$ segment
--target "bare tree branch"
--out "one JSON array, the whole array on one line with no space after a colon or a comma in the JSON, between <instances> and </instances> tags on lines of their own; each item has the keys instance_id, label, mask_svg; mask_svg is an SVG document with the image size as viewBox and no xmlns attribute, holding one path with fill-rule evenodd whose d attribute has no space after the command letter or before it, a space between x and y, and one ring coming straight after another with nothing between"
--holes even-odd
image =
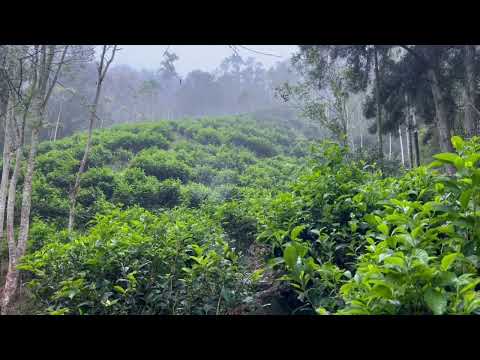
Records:
<instances>
[{"instance_id":1,"label":"bare tree branch","mask_svg":"<svg viewBox=\"0 0 480 360\"><path fill-rule=\"evenodd\" d=\"M163 58L166 54L167 54L169 49L170 49L171 45L168 45L166 49L162 55Z\"/></svg>"},{"instance_id":2,"label":"bare tree branch","mask_svg":"<svg viewBox=\"0 0 480 360\"><path fill-rule=\"evenodd\" d=\"M103 71L103 73L101 73L101 81L103 81L106 74L110 65L113 61L116 53L117 51L117 45L114 45L113 49L112 50L110 58L107 61L105 67ZM103 65L103 60L102 63Z\"/></svg>"},{"instance_id":3,"label":"bare tree branch","mask_svg":"<svg viewBox=\"0 0 480 360\"><path fill-rule=\"evenodd\" d=\"M234 45L228 45L232 50L233 51L235 55L240 57L240 56L237 50Z\"/></svg>"},{"instance_id":4,"label":"bare tree branch","mask_svg":"<svg viewBox=\"0 0 480 360\"><path fill-rule=\"evenodd\" d=\"M284 58L283 57L275 54L267 53L251 49L241 45L236 45L242 48L252 52L255 53L268 56L280 58Z\"/></svg>"},{"instance_id":5,"label":"bare tree branch","mask_svg":"<svg viewBox=\"0 0 480 360\"><path fill-rule=\"evenodd\" d=\"M46 95L43 101L42 106L45 106L57 81L58 81L58 76L62 66L69 46L67 45L66 45L62 53L61 59L58 65L54 76Z\"/></svg>"}]
</instances>

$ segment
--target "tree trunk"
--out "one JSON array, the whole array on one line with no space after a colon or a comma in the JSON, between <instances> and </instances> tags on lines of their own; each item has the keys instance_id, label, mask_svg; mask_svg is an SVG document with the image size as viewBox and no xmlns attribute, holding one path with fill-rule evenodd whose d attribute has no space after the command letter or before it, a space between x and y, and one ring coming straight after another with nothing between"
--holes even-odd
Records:
<instances>
[{"instance_id":1,"label":"tree trunk","mask_svg":"<svg viewBox=\"0 0 480 360\"><path fill-rule=\"evenodd\" d=\"M18 261L25 253L29 230L31 205L32 187L39 131L39 127L34 127L32 131L30 149L27 165L27 169L24 181L22 195L22 203L18 241L15 247L15 243L13 225L13 217L15 197L15 191L18 173L17 162L15 168L16 174L14 174L15 179L12 178L8 201L9 203L9 212L7 212L7 233L9 245L9 265L5 281L2 303L2 314L7 312L11 301L18 287L19 271L16 267ZM17 152L17 158L21 158L21 147Z\"/></svg>"},{"instance_id":2,"label":"tree trunk","mask_svg":"<svg viewBox=\"0 0 480 360\"><path fill-rule=\"evenodd\" d=\"M104 45L97 71L98 75L97 80L97 86L90 115L90 119L88 127L88 135L82 160L76 176L75 177L75 183L69 194L70 204L70 210L68 216L68 232L70 233L73 229L75 218L75 208L77 200L77 196L80 189L80 181L88 159L92 138L93 125L97 116L98 101L100 97L100 93L102 90L102 84L109 67L115 57L115 53L117 50L117 45L114 45L110 58L107 60L105 56L107 52L108 46ZM103 120L102 125L103 127Z\"/></svg>"},{"instance_id":3,"label":"tree trunk","mask_svg":"<svg viewBox=\"0 0 480 360\"><path fill-rule=\"evenodd\" d=\"M96 92L90 116L88 131L87 141L85 146L83 158L82 158L78 172L77 172L74 185L70 193L70 207L68 225L68 231L69 233L73 230L75 218L75 214L76 200L78 193L80 189L80 183L82 174L84 173L91 145L92 135L96 114L97 107L99 100L101 89L102 82L100 79L97 82Z\"/></svg>"},{"instance_id":4,"label":"tree trunk","mask_svg":"<svg viewBox=\"0 0 480 360\"><path fill-rule=\"evenodd\" d=\"M68 226L68 230L69 234L73 230L75 218L76 199L80 188L81 177L85 169L91 145L93 127L97 114L97 109L103 81L110 65L114 59L117 49L117 45L114 46L110 57L107 61L105 56L107 52L107 45L104 45L100 61L97 70L98 74L96 91L94 101L92 107L90 116L87 141L85 147L83 158L82 158L78 172L77 172L74 185L69 194L70 206Z\"/></svg>"},{"instance_id":5,"label":"tree trunk","mask_svg":"<svg viewBox=\"0 0 480 360\"><path fill-rule=\"evenodd\" d=\"M60 102L60 107L58 115L56 124L53 138L53 142L55 142L57 138L58 130L60 122L62 110L62 102Z\"/></svg>"},{"instance_id":6,"label":"tree trunk","mask_svg":"<svg viewBox=\"0 0 480 360\"><path fill-rule=\"evenodd\" d=\"M12 133L11 127L10 116L8 111L6 111L5 118L5 135L4 140L3 159L2 176L0 184L0 245L4 235L4 227L6 204L7 198L8 184L10 173L11 147L11 140Z\"/></svg>"},{"instance_id":7,"label":"tree trunk","mask_svg":"<svg viewBox=\"0 0 480 360\"><path fill-rule=\"evenodd\" d=\"M407 159L408 167L411 168L411 164L412 165L410 161L411 160L410 153L410 138L408 128L408 124L407 122L407 126L405 129L406 142L407 152Z\"/></svg>"},{"instance_id":8,"label":"tree trunk","mask_svg":"<svg viewBox=\"0 0 480 360\"><path fill-rule=\"evenodd\" d=\"M345 99L342 99L342 104L343 120L342 124L343 130L343 141L344 147L347 147L348 145L348 119L347 112L346 103Z\"/></svg>"},{"instance_id":9,"label":"tree trunk","mask_svg":"<svg viewBox=\"0 0 480 360\"><path fill-rule=\"evenodd\" d=\"M25 254L29 230L31 206L32 188L38 142L40 129L35 126L32 130L29 156L27 165L27 169L24 181L23 188L21 214L19 233L17 248L17 258L19 258Z\"/></svg>"},{"instance_id":10,"label":"tree trunk","mask_svg":"<svg viewBox=\"0 0 480 360\"><path fill-rule=\"evenodd\" d=\"M0 69L0 123L4 123L4 140L3 157L2 176L0 184L0 246L2 241L4 232L4 227L5 211L9 174L10 168L11 148L10 115L9 107L10 93L8 83L8 75L6 63L8 52L8 47L4 46L0 46L0 63L2 67Z\"/></svg>"},{"instance_id":11,"label":"tree trunk","mask_svg":"<svg viewBox=\"0 0 480 360\"><path fill-rule=\"evenodd\" d=\"M418 133L418 129L415 110L414 110L412 115L413 123L413 132L414 138L413 136L415 155L416 165L418 168L421 164L420 157L419 138Z\"/></svg>"},{"instance_id":12,"label":"tree trunk","mask_svg":"<svg viewBox=\"0 0 480 360\"><path fill-rule=\"evenodd\" d=\"M9 255L9 264L1 301L2 310L2 314L7 313L10 304L18 286L19 274L19 270L16 268L18 260L25 254L29 229L31 205L32 186L39 131L39 127L43 119L43 110L41 109L36 112L38 118L36 124L32 129L30 150L23 187L22 198L22 202L18 240L18 243L15 242L14 224L14 211L16 195L16 188L18 180L18 175L21 165L23 146L21 139L17 139L17 144L15 164L14 170L10 181L7 208L7 235Z\"/></svg>"},{"instance_id":13,"label":"tree trunk","mask_svg":"<svg viewBox=\"0 0 480 360\"><path fill-rule=\"evenodd\" d=\"M410 169L414 169L414 159L413 138L413 134L411 107L410 108L409 98L407 94L405 95L406 111L406 130L407 148L408 160Z\"/></svg>"},{"instance_id":14,"label":"tree trunk","mask_svg":"<svg viewBox=\"0 0 480 360\"><path fill-rule=\"evenodd\" d=\"M442 152L453 152L453 147L451 143L451 123L449 119L445 102L444 96L438 81L438 77L436 73L433 69L429 69L428 74L430 81L433 98L436 112L437 126L439 133L440 147Z\"/></svg>"},{"instance_id":15,"label":"tree trunk","mask_svg":"<svg viewBox=\"0 0 480 360\"><path fill-rule=\"evenodd\" d=\"M9 186L6 216L6 231L8 247L9 263L7 274L1 300L1 314L3 315L7 313L8 307L15 292L18 279L18 274L16 270L17 259L16 254L17 254L14 227L14 211L16 196L16 188L18 180L18 174L20 170L20 164L22 160L22 147L17 144L14 170L10 182Z\"/></svg>"},{"instance_id":16,"label":"tree trunk","mask_svg":"<svg viewBox=\"0 0 480 360\"><path fill-rule=\"evenodd\" d=\"M1 300L1 314L7 313L12 299L16 292L20 274L17 268L17 262L25 253L29 231L32 193L32 186L35 167L35 161L40 130L43 124L46 107L67 52L68 46L65 46L59 63L51 81L49 79L55 51L55 45L34 46L41 51L35 53L33 65L33 76L30 95L26 104L22 123L17 130L16 143L16 157L14 171L10 181L7 206L7 234L9 257L9 264ZM21 212L18 240L15 244L14 223L14 213L16 189L22 156L25 123L32 98L33 102L33 118L31 124L31 140L26 172L23 184Z\"/></svg>"},{"instance_id":17,"label":"tree trunk","mask_svg":"<svg viewBox=\"0 0 480 360\"><path fill-rule=\"evenodd\" d=\"M404 148L403 146L402 133L400 125L398 129L399 133L400 148L401 154L401 158L402 164L405 168Z\"/></svg>"},{"instance_id":18,"label":"tree trunk","mask_svg":"<svg viewBox=\"0 0 480 360\"><path fill-rule=\"evenodd\" d=\"M465 69L465 89L464 87L465 125L466 137L469 138L477 134L477 114L474 109L475 103L476 84L475 83L476 76L475 69L475 45L466 45L464 49L465 51L464 61Z\"/></svg>"},{"instance_id":19,"label":"tree trunk","mask_svg":"<svg viewBox=\"0 0 480 360\"><path fill-rule=\"evenodd\" d=\"M383 147L382 124L381 114L380 95L380 81L379 74L378 55L377 46L375 46L374 54L375 70L375 86L376 108L376 120L377 124L378 144L378 155L381 160L383 157Z\"/></svg>"},{"instance_id":20,"label":"tree trunk","mask_svg":"<svg viewBox=\"0 0 480 360\"><path fill-rule=\"evenodd\" d=\"M392 134L390 131L389 136L389 155L388 159L391 160L392 156Z\"/></svg>"},{"instance_id":21,"label":"tree trunk","mask_svg":"<svg viewBox=\"0 0 480 360\"><path fill-rule=\"evenodd\" d=\"M413 137L413 130L411 122L411 118L410 113L408 117L407 127L408 131L407 136L408 149L409 161L410 168L413 169L415 165L414 156Z\"/></svg>"}]
</instances>

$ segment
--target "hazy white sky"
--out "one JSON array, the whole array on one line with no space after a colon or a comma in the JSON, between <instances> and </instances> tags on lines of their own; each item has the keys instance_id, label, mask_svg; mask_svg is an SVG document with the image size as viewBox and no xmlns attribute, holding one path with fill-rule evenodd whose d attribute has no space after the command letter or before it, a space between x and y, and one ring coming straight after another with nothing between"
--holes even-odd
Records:
<instances>
[{"instance_id":1,"label":"hazy white sky","mask_svg":"<svg viewBox=\"0 0 480 360\"><path fill-rule=\"evenodd\" d=\"M232 54L232 49L227 45L171 45L169 51L176 53L180 58L176 63L177 70L182 76L193 70L198 69L206 71L211 71L218 67L223 59ZM115 62L117 64L127 64L137 69L157 69L162 60L162 56L168 45L120 45L121 50L117 55ZM279 61L289 58L293 52L297 50L297 45L244 45L249 48L258 51L277 55L283 58L279 58L265 55L257 54L242 48L238 47L239 53L242 57L254 57L257 61L261 62L268 67Z\"/></svg>"}]
</instances>

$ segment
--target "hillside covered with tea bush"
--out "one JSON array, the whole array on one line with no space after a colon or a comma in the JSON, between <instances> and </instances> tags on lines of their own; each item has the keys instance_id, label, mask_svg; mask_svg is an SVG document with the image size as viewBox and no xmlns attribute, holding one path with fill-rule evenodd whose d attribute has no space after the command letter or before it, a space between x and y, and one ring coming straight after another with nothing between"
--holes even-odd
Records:
<instances>
[{"instance_id":1,"label":"hillside covered with tea bush","mask_svg":"<svg viewBox=\"0 0 480 360\"><path fill-rule=\"evenodd\" d=\"M0 186L0 314L101 315L220 315L253 314L311 315L480 315L480 45L271 45L269 49L256 45L137 45L0 45L0 143L2 147ZM145 66L134 67L128 54L140 53Z\"/></svg>"},{"instance_id":2,"label":"hillside covered with tea bush","mask_svg":"<svg viewBox=\"0 0 480 360\"><path fill-rule=\"evenodd\" d=\"M70 234L66 229L69 208L68 193L80 162L86 134L40 144L37 162L38 175L33 184L32 221L27 253L19 265L26 286L20 311L47 314L446 314L470 314L480 310L479 269L480 142L478 138L466 143L457 136L453 140L457 153L436 155L436 163L409 171L397 170L385 163L381 167L369 160L368 152L353 155L336 143L315 141L319 129L305 121L289 122L241 116L235 117L189 119L120 126L94 132L91 154L79 194L77 229ZM451 176L445 176L442 165L453 165L457 171Z\"/></svg>"},{"instance_id":3,"label":"hillside covered with tea bush","mask_svg":"<svg viewBox=\"0 0 480 360\"><path fill-rule=\"evenodd\" d=\"M40 144L37 160L37 177L33 183L32 220L27 257L22 269L26 271L34 307L42 312L57 313L222 313L239 305L254 294L254 285L263 270L244 256L254 243L259 225L256 216L263 203L283 189L305 162L312 137L318 136L319 128L305 122L283 123L276 118L262 121L246 117L225 117L152 122L138 125L124 125L96 132L93 137L91 153L78 198L76 231L69 234L66 228L69 210L68 195L78 168L85 142L85 134Z\"/></svg>"}]
</instances>

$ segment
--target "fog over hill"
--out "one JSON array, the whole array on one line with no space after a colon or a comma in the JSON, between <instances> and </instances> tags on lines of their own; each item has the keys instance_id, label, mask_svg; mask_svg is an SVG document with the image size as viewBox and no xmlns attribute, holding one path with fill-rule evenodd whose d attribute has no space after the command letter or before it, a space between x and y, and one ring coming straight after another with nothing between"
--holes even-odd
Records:
<instances>
[{"instance_id":1,"label":"fog over hill","mask_svg":"<svg viewBox=\"0 0 480 360\"><path fill-rule=\"evenodd\" d=\"M98 107L99 128L119 123L164 119L175 119L187 116L231 115L284 106L284 103L275 97L275 89L287 81L294 82L297 76L291 69L289 57L295 46L249 46L232 48L227 45L152 45L148 46L122 45L105 79ZM43 137L52 139L67 136L78 130L86 129L89 109L87 105L94 98L96 77L95 63L83 61L74 61L60 76L59 82L61 86L56 87L48 107L49 125L43 131ZM83 45L83 51L97 58L101 55L100 46L93 49Z\"/></svg>"},{"instance_id":2,"label":"fog over hill","mask_svg":"<svg viewBox=\"0 0 480 360\"><path fill-rule=\"evenodd\" d=\"M167 48L178 55L177 70L181 76L186 76L189 72L197 69L205 71L212 71L220 65L224 58L229 57L233 53L231 48L227 45L120 45L121 50L118 55L116 63L128 65L138 70L143 69L153 70L157 69L162 60L163 54ZM287 60L298 47L295 45L244 45L248 49L242 48L239 49L239 55L243 57L254 57L255 61L262 63L266 67L273 66L276 62ZM260 53L266 53L266 56Z\"/></svg>"}]
</instances>

